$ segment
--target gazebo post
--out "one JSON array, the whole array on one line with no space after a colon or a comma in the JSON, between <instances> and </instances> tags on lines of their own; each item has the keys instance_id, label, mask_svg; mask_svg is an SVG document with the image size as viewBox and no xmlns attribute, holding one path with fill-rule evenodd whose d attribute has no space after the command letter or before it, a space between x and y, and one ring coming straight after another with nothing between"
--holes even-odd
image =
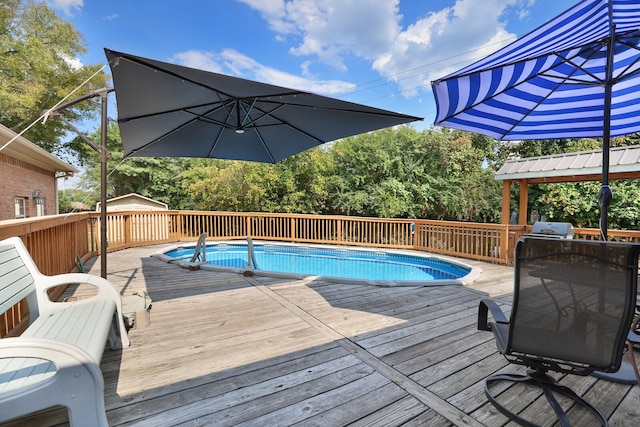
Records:
<instances>
[{"instance_id":1,"label":"gazebo post","mask_svg":"<svg viewBox=\"0 0 640 427\"><path fill-rule=\"evenodd\" d=\"M503 180L502 197L502 208L501 223L504 225L509 224L511 215L510 208L511 186L511 180Z\"/></svg>"},{"instance_id":2,"label":"gazebo post","mask_svg":"<svg viewBox=\"0 0 640 427\"><path fill-rule=\"evenodd\" d=\"M519 214L519 218L518 225L527 225L528 197L528 179L523 179L519 181L520 187Z\"/></svg>"}]
</instances>

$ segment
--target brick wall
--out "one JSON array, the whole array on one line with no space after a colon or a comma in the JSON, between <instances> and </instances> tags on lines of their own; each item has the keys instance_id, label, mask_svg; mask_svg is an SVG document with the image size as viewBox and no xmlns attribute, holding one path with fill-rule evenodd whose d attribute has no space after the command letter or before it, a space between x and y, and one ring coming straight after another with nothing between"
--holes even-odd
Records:
<instances>
[{"instance_id":1,"label":"brick wall","mask_svg":"<svg viewBox=\"0 0 640 427\"><path fill-rule=\"evenodd\" d=\"M24 197L26 200L25 205L26 217L36 217L36 207L31 194L36 190L40 190L41 194L45 197L44 214L49 215L56 214L56 196L55 173L38 167L0 152L0 220L15 219L14 197Z\"/></svg>"}]
</instances>

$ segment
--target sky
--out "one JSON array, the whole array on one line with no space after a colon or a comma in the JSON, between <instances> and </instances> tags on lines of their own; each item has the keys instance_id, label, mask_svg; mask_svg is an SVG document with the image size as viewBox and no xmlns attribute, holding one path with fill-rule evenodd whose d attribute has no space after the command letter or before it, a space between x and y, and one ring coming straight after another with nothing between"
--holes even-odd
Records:
<instances>
[{"instance_id":1,"label":"sky","mask_svg":"<svg viewBox=\"0 0 640 427\"><path fill-rule=\"evenodd\" d=\"M414 122L414 128L425 129L432 126L436 110L430 83L479 59L532 30L575 4L579 0L179 0L46 0L47 4L82 34L87 53L75 59L84 65L106 64L104 48L158 60L320 94L424 118L423 122Z\"/></svg>"}]
</instances>

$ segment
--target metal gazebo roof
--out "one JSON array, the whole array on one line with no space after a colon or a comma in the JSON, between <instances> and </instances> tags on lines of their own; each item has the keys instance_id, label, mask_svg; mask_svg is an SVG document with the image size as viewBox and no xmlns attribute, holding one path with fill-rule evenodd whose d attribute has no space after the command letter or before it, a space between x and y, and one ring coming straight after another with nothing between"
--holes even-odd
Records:
<instances>
[{"instance_id":1,"label":"metal gazebo roof","mask_svg":"<svg viewBox=\"0 0 640 427\"><path fill-rule=\"evenodd\" d=\"M508 160L495 174L495 180L527 180L530 184L557 182L600 181L602 172L602 150L586 151ZM640 146L615 147L610 150L610 179L629 179L640 178Z\"/></svg>"}]
</instances>

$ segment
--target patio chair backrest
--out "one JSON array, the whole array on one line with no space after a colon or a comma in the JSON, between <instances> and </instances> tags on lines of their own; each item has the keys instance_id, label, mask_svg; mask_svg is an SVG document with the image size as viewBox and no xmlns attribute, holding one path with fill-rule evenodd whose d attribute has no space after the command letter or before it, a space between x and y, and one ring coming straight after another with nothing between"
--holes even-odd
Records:
<instances>
[{"instance_id":1,"label":"patio chair backrest","mask_svg":"<svg viewBox=\"0 0 640 427\"><path fill-rule=\"evenodd\" d=\"M625 340L631 323L636 301L638 262L640 244L548 238L526 237L517 242L516 253L514 300L511 316L508 347L508 353L525 355L527 359L538 357L569 362L612 373L620 366Z\"/></svg>"}]
</instances>

